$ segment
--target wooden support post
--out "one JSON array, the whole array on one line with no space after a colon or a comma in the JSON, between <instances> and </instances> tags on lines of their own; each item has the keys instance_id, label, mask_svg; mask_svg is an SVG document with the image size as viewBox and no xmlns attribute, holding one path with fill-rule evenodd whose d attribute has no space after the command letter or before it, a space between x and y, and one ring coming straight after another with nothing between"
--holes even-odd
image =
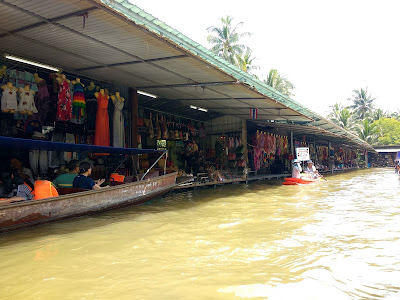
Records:
<instances>
[{"instance_id":1,"label":"wooden support post","mask_svg":"<svg viewBox=\"0 0 400 300\"><path fill-rule=\"evenodd\" d=\"M138 97L137 90L133 88L129 88L128 96L129 96L131 115L131 147L133 148L137 148L138 146L138 122L137 124L138 116ZM132 165L133 163L133 170L138 170L138 158L137 156L133 156Z\"/></svg>"},{"instance_id":2,"label":"wooden support post","mask_svg":"<svg viewBox=\"0 0 400 300\"><path fill-rule=\"evenodd\" d=\"M295 158L294 147L293 132L290 132L290 144L292 157ZM290 173L292 173L293 169L293 163L290 163Z\"/></svg>"},{"instance_id":3,"label":"wooden support post","mask_svg":"<svg viewBox=\"0 0 400 300\"><path fill-rule=\"evenodd\" d=\"M368 168L368 152L369 151L365 150L365 168Z\"/></svg>"},{"instance_id":4,"label":"wooden support post","mask_svg":"<svg viewBox=\"0 0 400 300\"><path fill-rule=\"evenodd\" d=\"M246 120L242 120L242 125L241 136L242 144L244 148L243 155L244 155L245 165L244 169L245 171L245 176L246 182L247 184L248 172L248 156L247 137L247 122Z\"/></svg>"}]
</instances>

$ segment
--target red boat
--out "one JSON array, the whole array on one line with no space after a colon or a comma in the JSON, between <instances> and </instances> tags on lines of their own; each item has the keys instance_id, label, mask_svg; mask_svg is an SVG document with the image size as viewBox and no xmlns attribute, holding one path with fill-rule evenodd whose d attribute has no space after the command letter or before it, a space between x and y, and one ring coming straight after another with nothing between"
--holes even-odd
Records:
<instances>
[{"instance_id":1,"label":"red boat","mask_svg":"<svg viewBox=\"0 0 400 300\"><path fill-rule=\"evenodd\" d=\"M281 183L284 185L294 185L305 184L309 184L314 182L318 182L322 180L322 177L315 179L296 178L284 178L284 181Z\"/></svg>"}]
</instances>

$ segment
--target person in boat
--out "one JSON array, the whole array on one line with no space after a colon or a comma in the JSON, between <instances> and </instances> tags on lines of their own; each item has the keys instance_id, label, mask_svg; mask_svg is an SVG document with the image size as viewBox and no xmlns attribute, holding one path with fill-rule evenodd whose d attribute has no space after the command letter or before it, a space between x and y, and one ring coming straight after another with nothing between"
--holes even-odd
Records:
<instances>
[{"instance_id":1,"label":"person in boat","mask_svg":"<svg viewBox=\"0 0 400 300\"><path fill-rule=\"evenodd\" d=\"M105 179L100 179L95 182L92 178L88 177L92 174L92 169L90 163L86 162L82 162L79 166L79 175L74 178L73 183L73 187L76 188L81 188L90 190L94 190L101 189L101 184L104 183Z\"/></svg>"},{"instance_id":2,"label":"person in boat","mask_svg":"<svg viewBox=\"0 0 400 300\"><path fill-rule=\"evenodd\" d=\"M316 179L320 177L322 177L320 173L317 170L312 161L313 160L308 160L306 165L304 169L304 173L308 174L311 180L312 179Z\"/></svg>"},{"instance_id":3,"label":"person in boat","mask_svg":"<svg viewBox=\"0 0 400 300\"><path fill-rule=\"evenodd\" d=\"M57 189L58 187L62 188L66 187L67 188L72 188L74 179L78 176L79 172L79 166L80 164L78 160L72 159L68 164L67 169L68 167L68 172L60 175L55 178L52 182L52 183Z\"/></svg>"},{"instance_id":4,"label":"person in boat","mask_svg":"<svg viewBox=\"0 0 400 300\"><path fill-rule=\"evenodd\" d=\"M35 181L34 180L33 175L31 170L25 167L24 166L22 162L17 158L12 158L10 161L10 165L11 169L17 171L17 174L25 180L29 180L32 184L33 185Z\"/></svg>"},{"instance_id":5,"label":"person in boat","mask_svg":"<svg viewBox=\"0 0 400 300\"><path fill-rule=\"evenodd\" d=\"M296 159L294 159L293 162L292 174L292 178L301 178L301 176L302 168L300 164L300 160Z\"/></svg>"},{"instance_id":6,"label":"person in boat","mask_svg":"<svg viewBox=\"0 0 400 300\"><path fill-rule=\"evenodd\" d=\"M9 173L5 172L1 174L1 178L0 180L1 184L0 193L0 198L10 198L15 201L28 200L32 200L34 197L33 193L34 187L32 183L29 180L21 178L15 170L13 173Z\"/></svg>"}]
</instances>

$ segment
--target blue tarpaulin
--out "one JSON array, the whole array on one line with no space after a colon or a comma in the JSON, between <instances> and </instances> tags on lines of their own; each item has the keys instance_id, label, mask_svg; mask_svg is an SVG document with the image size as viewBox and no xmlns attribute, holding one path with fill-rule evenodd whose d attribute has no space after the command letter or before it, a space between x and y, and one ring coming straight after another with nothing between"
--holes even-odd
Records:
<instances>
[{"instance_id":1,"label":"blue tarpaulin","mask_svg":"<svg viewBox=\"0 0 400 300\"><path fill-rule=\"evenodd\" d=\"M20 148L36 150L43 150L65 152L78 152L99 153L122 154L128 155L148 153L159 153L164 151L149 149L125 148L121 148L101 146L80 144L73 144L57 142L46 141L29 139L25 139L8 137L4 137L0 136L0 148Z\"/></svg>"}]
</instances>

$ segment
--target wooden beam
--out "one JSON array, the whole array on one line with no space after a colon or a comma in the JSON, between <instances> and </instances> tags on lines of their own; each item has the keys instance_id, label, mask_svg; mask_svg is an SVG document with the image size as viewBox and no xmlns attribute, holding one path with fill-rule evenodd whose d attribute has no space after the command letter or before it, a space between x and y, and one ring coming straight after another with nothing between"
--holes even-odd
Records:
<instances>
[{"instance_id":1,"label":"wooden beam","mask_svg":"<svg viewBox=\"0 0 400 300\"><path fill-rule=\"evenodd\" d=\"M139 89L144 89L163 88L168 88L187 87L197 87L216 86L231 85L235 85L240 84L239 82L235 81L227 81L223 82L207 82L199 83L193 82L195 83L179 84L162 85L150 86L144 86L136 87Z\"/></svg>"},{"instance_id":2,"label":"wooden beam","mask_svg":"<svg viewBox=\"0 0 400 300\"><path fill-rule=\"evenodd\" d=\"M137 90L133 88L129 88L128 91L128 95L130 103L131 121L131 147L133 148L137 148L138 146L138 121L137 123L138 115L138 97ZM138 167L138 158L137 156L133 156L132 163L132 174L136 171L137 173ZM136 175L138 174L133 174Z\"/></svg>"},{"instance_id":3,"label":"wooden beam","mask_svg":"<svg viewBox=\"0 0 400 300\"><path fill-rule=\"evenodd\" d=\"M49 19L41 18L44 21L42 21L32 24L15 29L9 31L8 33L0 34L0 38L6 37L10 34L12 34L31 29L47 24L51 24L55 22L59 21L72 17L76 17L94 10L96 10L99 8L94 6L95 7L91 7L81 10L77 11ZM1 3L2 4L10 7L16 10L20 11L37 18L40 16L17 6L13 4L5 2L6 1L0 1Z\"/></svg>"},{"instance_id":4,"label":"wooden beam","mask_svg":"<svg viewBox=\"0 0 400 300\"><path fill-rule=\"evenodd\" d=\"M247 97L243 98L198 98L190 99L192 98L184 99L177 99L180 101L221 101L238 100L269 100L269 98L263 97Z\"/></svg>"},{"instance_id":5,"label":"wooden beam","mask_svg":"<svg viewBox=\"0 0 400 300\"><path fill-rule=\"evenodd\" d=\"M83 68L77 69L75 70L79 71L83 71L96 69L101 68L111 67L115 67L129 65L144 63L155 62L173 59L176 59L188 57L187 55L179 55L177 56L165 57L152 59L142 60L138 60L127 62L118 63L102 65L90 67Z\"/></svg>"}]
</instances>

